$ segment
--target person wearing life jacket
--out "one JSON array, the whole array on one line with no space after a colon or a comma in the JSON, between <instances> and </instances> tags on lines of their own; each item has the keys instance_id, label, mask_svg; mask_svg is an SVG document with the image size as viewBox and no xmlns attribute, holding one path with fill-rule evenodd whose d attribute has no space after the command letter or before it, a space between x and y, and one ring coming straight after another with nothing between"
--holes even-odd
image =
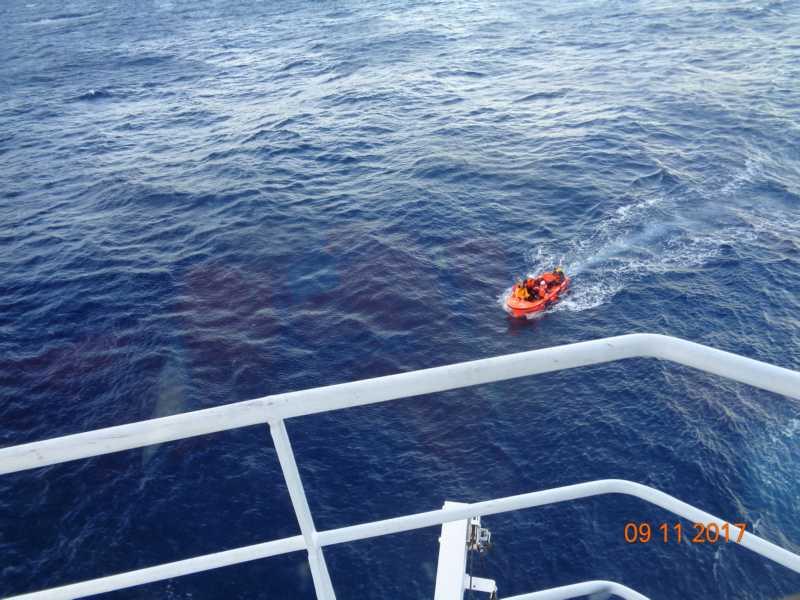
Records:
<instances>
[{"instance_id":1,"label":"person wearing life jacket","mask_svg":"<svg viewBox=\"0 0 800 600\"><path fill-rule=\"evenodd\" d=\"M538 298L542 299L546 298L548 291L548 286L546 281L543 276L540 280L539 286L537 291L538 293Z\"/></svg>"},{"instance_id":2,"label":"person wearing life jacket","mask_svg":"<svg viewBox=\"0 0 800 600\"><path fill-rule=\"evenodd\" d=\"M535 281L534 279L529 277L524 283L526 289L530 297L532 297L536 294Z\"/></svg>"},{"instance_id":3,"label":"person wearing life jacket","mask_svg":"<svg viewBox=\"0 0 800 600\"><path fill-rule=\"evenodd\" d=\"M516 284L514 292L514 296L518 299L523 300L528 300L530 296L529 295L528 291L522 281L518 280Z\"/></svg>"}]
</instances>

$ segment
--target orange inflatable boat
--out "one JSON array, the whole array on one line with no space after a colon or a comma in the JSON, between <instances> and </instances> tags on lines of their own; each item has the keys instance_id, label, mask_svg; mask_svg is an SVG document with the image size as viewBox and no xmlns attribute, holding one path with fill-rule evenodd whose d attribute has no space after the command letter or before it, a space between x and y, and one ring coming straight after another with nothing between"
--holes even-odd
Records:
<instances>
[{"instance_id":1,"label":"orange inflatable boat","mask_svg":"<svg viewBox=\"0 0 800 600\"><path fill-rule=\"evenodd\" d=\"M531 314L541 312L559 300L561 296L567 291L570 281L570 277L564 276L562 282L550 286L545 297L540 299L540 298L525 300L518 298L516 294L518 288L518 284L514 285L506 302L507 308L514 317L524 317Z\"/></svg>"}]
</instances>

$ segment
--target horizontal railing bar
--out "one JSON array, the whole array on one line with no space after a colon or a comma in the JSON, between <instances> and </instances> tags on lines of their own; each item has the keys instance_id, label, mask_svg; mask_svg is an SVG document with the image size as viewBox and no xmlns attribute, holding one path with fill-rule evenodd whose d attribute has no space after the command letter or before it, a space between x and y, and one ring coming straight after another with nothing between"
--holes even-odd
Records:
<instances>
[{"instance_id":1,"label":"horizontal railing bar","mask_svg":"<svg viewBox=\"0 0 800 600\"><path fill-rule=\"evenodd\" d=\"M443 523L524 509L607 494L619 494L633 496L693 522L708 524L714 522L721 531L723 525L728 524L732 540L738 539L740 529L733 524L712 515L654 488L626 480L607 479L588 482L484 501L318 532L318 544L325 546L350 542L439 525ZM94 582L118 581L124 583L118 587L104 587L90 593L99 593L238 563L306 548L301 535L266 543L166 564L35 593L16 596L6 600L41 600L53 598L74 598L89 594L84 590L94 590L91 586ZM800 574L800 555L792 553L754 534L745 531L739 544L758 554L782 565ZM52 596L46 594L67 589L71 594ZM194 561L201 561L212 566L193 568ZM242 552L241 560L229 561L236 552ZM284 543L288 549L278 551L271 551ZM163 569L158 577L154 577L157 569ZM140 581L141 573L147 574ZM76 595L73 590L82 590Z\"/></svg>"},{"instance_id":2,"label":"horizontal railing bar","mask_svg":"<svg viewBox=\"0 0 800 600\"><path fill-rule=\"evenodd\" d=\"M637 357L651 357L665 359L800 400L800 373L672 337L654 334L630 334L478 360L376 378L269 396L222 406L86 432L0 449L0 475L48 465L238 428L282 419L438 392L543 373Z\"/></svg>"},{"instance_id":3,"label":"horizontal railing bar","mask_svg":"<svg viewBox=\"0 0 800 600\"><path fill-rule=\"evenodd\" d=\"M738 536L740 530L733 525L656 489L633 482L619 479L607 479L567 486L453 507L319 532L319 541L323 546L397 533L477 516L482 516L607 494L620 494L632 496L653 504L693 522L707 524L713 522L722 530L722 525L728 523L732 538ZM784 549L755 535L745 531L739 544L800 574L800 556Z\"/></svg>"},{"instance_id":4,"label":"horizontal railing bar","mask_svg":"<svg viewBox=\"0 0 800 600\"><path fill-rule=\"evenodd\" d=\"M614 582L597 580L578 583L545 590L508 597L502 600L565 600L587 596L599 593L609 593L627 600L649 600L649 598L626 586Z\"/></svg>"},{"instance_id":5,"label":"horizontal railing bar","mask_svg":"<svg viewBox=\"0 0 800 600\"><path fill-rule=\"evenodd\" d=\"M291 537L200 556L109 576L6 598L6 600L69 600L122 589L233 565L305 549L305 544L301 535Z\"/></svg>"}]
</instances>

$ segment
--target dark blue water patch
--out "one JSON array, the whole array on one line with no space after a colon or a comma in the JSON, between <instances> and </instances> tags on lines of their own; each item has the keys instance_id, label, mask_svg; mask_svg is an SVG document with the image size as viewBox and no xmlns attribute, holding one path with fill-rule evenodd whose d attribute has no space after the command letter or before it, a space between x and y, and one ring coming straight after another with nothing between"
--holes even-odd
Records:
<instances>
[{"instance_id":1,"label":"dark blue water patch","mask_svg":"<svg viewBox=\"0 0 800 600\"><path fill-rule=\"evenodd\" d=\"M299 59L290 62L280 69L280 70L284 72L293 70L301 67L305 67L314 65L313 61L305 59Z\"/></svg>"},{"instance_id":2,"label":"dark blue water patch","mask_svg":"<svg viewBox=\"0 0 800 600\"><path fill-rule=\"evenodd\" d=\"M441 71L434 74L437 78L453 77L474 78L481 78L485 77L485 73L473 70L457 69L452 69L454 70Z\"/></svg>"},{"instance_id":3,"label":"dark blue water patch","mask_svg":"<svg viewBox=\"0 0 800 600\"><path fill-rule=\"evenodd\" d=\"M632 185L637 187L646 188L666 189L670 191L675 187L681 184L681 180L666 169L659 168L651 172L640 176L632 181Z\"/></svg>"},{"instance_id":4,"label":"dark blue water patch","mask_svg":"<svg viewBox=\"0 0 800 600\"><path fill-rule=\"evenodd\" d=\"M329 76L323 82L329 84L337 81L342 80L354 75L367 65L363 62L345 58L336 61L322 71L322 74Z\"/></svg>"},{"instance_id":5,"label":"dark blue water patch","mask_svg":"<svg viewBox=\"0 0 800 600\"><path fill-rule=\"evenodd\" d=\"M48 18L51 21L65 20L72 19L81 18L92 15L98 13L60 13Z\"/></svg>"},{"instance_id":6,"label":"dark blue water patch","mask_svg":"<svg viewBox=\"0 0 800 600\"><path fill-rule=\"evenodd\" d=\"M564 88L563 90L545 91L531 93L515 101L518 102L532 102L542 100L550 100L565 97L570 91Z\"/></svg>"}]
</instances>

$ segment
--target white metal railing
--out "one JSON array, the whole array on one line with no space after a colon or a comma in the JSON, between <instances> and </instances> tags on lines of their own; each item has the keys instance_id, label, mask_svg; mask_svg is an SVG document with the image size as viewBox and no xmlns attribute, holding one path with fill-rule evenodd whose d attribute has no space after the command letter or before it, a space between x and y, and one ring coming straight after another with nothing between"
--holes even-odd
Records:
<instances>
[{"instance_id":1,"label":"white metal railing","mask_svg":"<svg viewBox=\"0 0 800 600\"><path fill-rule=\"evenodd\" d=\"M506 598L505 600L563 600L587 596L600 593L612 594L628 600L648 600L647 597L626 586L614 582L606 581L590 581L514 596Z\"/></svg>"},{"instance_id":2,"label":"white metal railing","mask_svg":"<svg viewBox=\"0 0 800 600\"><path fill-rule=\"evenodd\" d=\"M600 480L319 532L315 529L283 419L554 371L636 357L653 357L675 362L800 400L800 373L672 337L652 334L632 334L473 361L389 376L283 394L0 449L0 474L9 473L256 424L268 423L302 535L201 556L14 597L18 600L72 598L102 593L299 550L307 551L317 598L334 600L335 596L322 551L325 546L421 528L453 521L609 493L632 495L695 522L716 522L720 529L726 522L655 489L625 480ZM577 584L517 597L521 598L567 598L602 589L628 598L644 598L639 594L616 583L600 581ZM800 574L800 556L745 531L740 544ZM732 523L730 529L739 532Z\"/></svg>"}]
</instances>

